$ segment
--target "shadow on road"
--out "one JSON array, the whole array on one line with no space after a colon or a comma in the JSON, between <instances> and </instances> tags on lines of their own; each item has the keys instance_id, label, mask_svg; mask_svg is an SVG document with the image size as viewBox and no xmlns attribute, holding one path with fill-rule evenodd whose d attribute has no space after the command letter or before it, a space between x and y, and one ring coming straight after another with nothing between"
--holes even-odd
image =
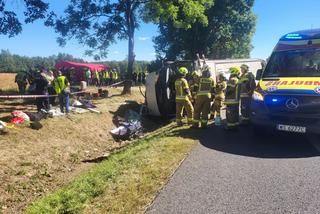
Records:
<instances>
[{"instance_id":1,"label":"shadow on road","mask_svg":"<svg viewBox=\"0 0 320 214\"><path fill-rule=\"evenodd\" d=\"M251 127L241 127L235 131L230 131L224 130L222 127L210 126L206 129L200 129L184 130L174 133L182 137L190 138L199 140L202 145L208 148L227 153L238 155L262 158L303 158L319 156L320 152L314 147L306 136L301 135L273 132L267 136L259 137L254 135Z\"/></svg>"}]
</instances>

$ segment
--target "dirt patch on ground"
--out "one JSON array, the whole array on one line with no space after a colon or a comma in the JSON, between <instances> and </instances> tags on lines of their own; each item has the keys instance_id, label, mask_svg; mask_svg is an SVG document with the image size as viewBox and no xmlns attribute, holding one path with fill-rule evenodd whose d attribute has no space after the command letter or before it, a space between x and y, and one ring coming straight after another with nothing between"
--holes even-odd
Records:
<instances>
[{"instance_id":1,"label":"dirt patch on ground","mask_svg":"<svg viewBox=\"0 0 320 214\"><path fill-rule=\"evenodd\" d=\"M111 89L109 90L112 97L94 101L98 108L103 114L88 113L82 114L71 114L67 117L56 118L52 118L42 121L43 128L37 131L33 130L28 127L19 127L16 129L10 129L8 134L0 136L0 181L0 210L4 213L16 213L36 199L56 189L67 182L73 177L84 171L93 164L84 162L88 160L98 157L111 150L123 145L114 141L109 133L114 126L112 122L112 117L116 114L123 114L124 109L139 107L144 101L138 89L134 87L132 95L124 96L120 96L121 89ZM0 104L0 116L3 120L9 115L10 111L16 108L23 110L34 110L34 106L20 101L2 101ZM161 124L145 119L144 126L151 130L157 128Z\"/></svg>"}]
</instances>

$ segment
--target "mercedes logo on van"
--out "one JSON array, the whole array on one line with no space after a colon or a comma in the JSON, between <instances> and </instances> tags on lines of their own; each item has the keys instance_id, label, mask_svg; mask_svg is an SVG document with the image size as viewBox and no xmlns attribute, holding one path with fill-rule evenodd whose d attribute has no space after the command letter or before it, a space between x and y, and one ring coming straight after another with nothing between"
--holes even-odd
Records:
<instances>
[{"instance_id":1,"label":"mercedes logo on van","mask_svg":"<svg viewBox=\"0 0 320 214\"><path fill-rule=\"evenodd\" d=\"M291 98L287 100L286 103L286 107L289 109L293 110L298 108L299 106L299 101L295 98Z\"/></svg>"}]
</instances>

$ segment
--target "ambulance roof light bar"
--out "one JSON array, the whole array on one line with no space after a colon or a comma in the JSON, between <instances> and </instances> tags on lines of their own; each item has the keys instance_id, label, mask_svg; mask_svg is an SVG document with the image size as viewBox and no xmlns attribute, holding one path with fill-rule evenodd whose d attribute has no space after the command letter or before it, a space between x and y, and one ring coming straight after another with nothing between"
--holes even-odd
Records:
<instances>
[{"instance_id":1,"label":"ambulance roof light bar","mask_svg":"<svg viewBox=\"0 0 320 214\"><path fill-rule=\"evenodd\" d=\"M296 33L290 33L286 35L285 38L288 39L302 39L303 38L300 34Z\"/></svg>"}]
</instances>

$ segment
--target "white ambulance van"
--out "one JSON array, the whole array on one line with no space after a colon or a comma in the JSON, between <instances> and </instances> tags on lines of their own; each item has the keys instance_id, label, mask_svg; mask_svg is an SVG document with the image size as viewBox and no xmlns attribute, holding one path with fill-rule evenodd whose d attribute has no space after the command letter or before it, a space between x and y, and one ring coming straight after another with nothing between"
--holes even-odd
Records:
<instances>
[{"instance_id":1,"label":"white ambulance van","mask_svg":"<svg viewBox=\"0 0 320 214\"><path fill-rule=\"evenodd\" d=\"M254 128L257 133L263 133L266 128L280 131L302 133L320 133L320 29L308 30L291 33L285 35L280 39L267 63L265 70L259 70L257 74L259 81L257 88L254 92L251 107L251 118Z\"/></svg>"}]
</instances>

